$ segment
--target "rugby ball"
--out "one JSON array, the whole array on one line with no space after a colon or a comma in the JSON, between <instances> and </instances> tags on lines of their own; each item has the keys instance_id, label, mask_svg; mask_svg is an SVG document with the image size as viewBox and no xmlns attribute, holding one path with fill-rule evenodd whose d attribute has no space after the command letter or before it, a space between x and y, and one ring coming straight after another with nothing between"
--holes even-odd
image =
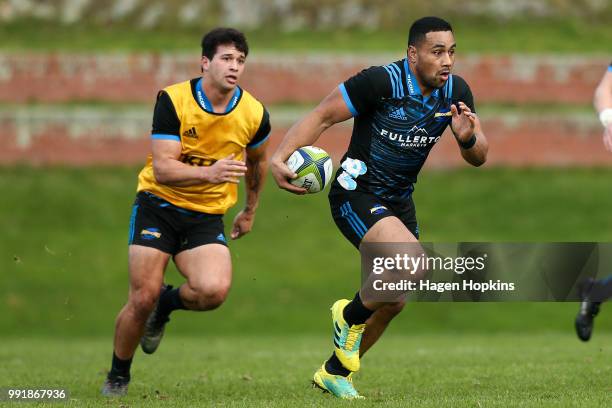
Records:
<instances>
[{"instance_id":1,"label":"rugby ball","mask_svg":"<svg viewBox=\"0 0 612 408\"><path fill-rule=\"evenodd\" d=\"M306 146L298 149L292 153L286 163L290 170L296 173L298 177L290 181L291 184L306 189L308 193L316 193L322 191L329 183L332 177L333 169L332 161L329 155L322 149L312 146Z\"/></svg>"}]
</instances>

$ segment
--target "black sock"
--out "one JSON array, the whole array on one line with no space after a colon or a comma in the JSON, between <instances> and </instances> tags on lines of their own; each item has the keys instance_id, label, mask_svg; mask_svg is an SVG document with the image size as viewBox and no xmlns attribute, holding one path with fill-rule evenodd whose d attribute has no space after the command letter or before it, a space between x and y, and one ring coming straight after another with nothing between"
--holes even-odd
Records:
<instances>
[{"instance_id":1,"label":"black sock","mask_svg":"<svg viewBox=\"0 0 612 408\"><path fill-rule=\"evenodd\" d=\"M333 352L331 356L325 363L325 368L327 372L333 375L340 375L345 377L349 375L350 371L344 367L340 361L336 356Z\"/></svg>"},{"instance_id":2,"label":"black sock","mask_svg":"<svg viewBox=\"0 0 612 408\"><path fill-rule=\"evenodd\" d=\"M180 287L166 291L160 296L158 308L160 314L165 315L169 315L172 311L177 310L185 310L186 308L181 300L179 291Z\"/></svg>"},{"instance_id":3,"label":"black sock","mask_svg":"<svg viewBox=\"0 0 612 408\"><path fill-rule=\"evenodd\" d=\"M113 354L111 370L108 375L109 378L115 378L119 376L125 378L129 381L130 377L130 370L132 362L132 358L127 360L123 360L117 357L113 351Z\"/></svg>"},{"instance_id":4,"label":"black sock","mask_svg":"<svg viewBox=\"0 0 612 408\"><path fill-rule=\"evenodd\" d=\"M362 324L372 315L374 311L367 309L363 304L360 297L359 292L357 292L354 299L348 304L346 306L343 311L343 316L345 320L348 324L350 326L357 324Z\"/></svg>"},{"instance_id":5,"label":"black sock","mask_svg":"<svg viewBox=\"0 0 612 408\"><path fill-rule=\"evenodd\" d=\"M604 302L612 297L612 275L604 279L599 280L593 282L592 286L589 293L589 297L592 301L600 303Z\"/></svg>"}]
</instances>

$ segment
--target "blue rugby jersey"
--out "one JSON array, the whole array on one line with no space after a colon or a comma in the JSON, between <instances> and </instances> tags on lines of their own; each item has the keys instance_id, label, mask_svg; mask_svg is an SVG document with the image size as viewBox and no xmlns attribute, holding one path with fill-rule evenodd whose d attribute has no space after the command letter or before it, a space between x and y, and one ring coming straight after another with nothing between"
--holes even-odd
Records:
<instances>
[{"instance_id":1,"label":"blue rugby jersey","mask_svg":"<svg viewBox=\"0 0 612 408\"><path fill-rule=\"evenodd\" d=\"M369 192L386 199L405 199L411 195L419 173L429 153L451 121L450 105L462 101L475 113L472 93L464 79L452 74L442 87L434 90L429 97L424 98L406 59L383 66L375 66L362 71L338 86L344 99L354 118L354 127L349 147L342 160L332 187Z\"/></svg>"}]
</instances>

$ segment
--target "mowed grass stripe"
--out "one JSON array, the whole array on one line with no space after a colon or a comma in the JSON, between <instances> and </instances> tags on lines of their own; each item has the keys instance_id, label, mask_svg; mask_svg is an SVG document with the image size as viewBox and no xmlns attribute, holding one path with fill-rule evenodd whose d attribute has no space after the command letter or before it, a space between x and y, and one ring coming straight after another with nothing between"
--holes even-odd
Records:
<instances>
[{"instance_id":1,"label":"mowed grass stripe","mask_svg":"<svg viewBox=\"0 0 612 408\"><path fill-rule=\"evenodd\" d=\"M368 399L359 404L363 406L431 407L584 406L604 406L611 392L609 379L612 374L612 335L599 335L588 344L581 344L572 334L508 335L425 335L392 331L363 359L363 370L355 377L355 385ZM129 395L110 405L183 407L188 406L252 406L257 407L338 406L341 402L310 388L310 376L331 350L331 340L322 336L267 335L182 337L169 332L157 353L149 357L138 352L134 361ZM5 387L66 387L72 396L69 406L108 406L109 402L98 395L110 360L111 338L58 340L24 338L4 341L0 353L0 375Z\"/></svg>"}]
</instances>

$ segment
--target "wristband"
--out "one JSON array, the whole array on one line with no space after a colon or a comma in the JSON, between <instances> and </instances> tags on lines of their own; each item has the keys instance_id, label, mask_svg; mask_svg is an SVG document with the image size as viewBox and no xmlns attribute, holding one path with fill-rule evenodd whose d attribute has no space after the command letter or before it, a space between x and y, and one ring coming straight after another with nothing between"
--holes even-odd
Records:
<instances>
[{"instance_id":1,"label":"wristband","mask_svg":"<svg viewBox=\"0 0 612 408\"><path fill-rule=\"evenodd\" d=\"M606 108L599 113L599 118L601 122L604 127L607 127L612 124L612 108Z\"/></svg>"},{"instance_id":2,"label":"wristband","mask_svg":"<svg viewBox=\"0 0 612 408\"><path fill-rule=\"evenodd\" d=\"M458 145L459 144L461 148L466 150L471 148L476 144L477 138L475 134L473 134L469 140L464 142L462 141L458 141Z\"/></svg>"}]
</instances>

